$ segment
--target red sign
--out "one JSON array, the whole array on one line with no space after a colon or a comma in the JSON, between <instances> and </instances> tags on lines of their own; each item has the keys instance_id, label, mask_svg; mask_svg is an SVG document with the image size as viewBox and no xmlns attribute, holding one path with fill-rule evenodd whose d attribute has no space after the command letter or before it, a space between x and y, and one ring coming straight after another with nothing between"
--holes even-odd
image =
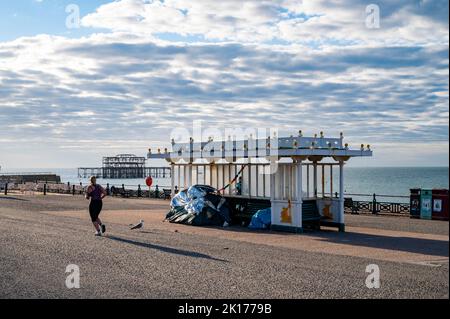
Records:
<instances>
[{"instance_id":1,"label":"red sign","mask_svg":"<svg viewBox=\"0 0 450 319\"><path fill-rule=\"evenodd\" d=\"M153 181L152 177L148 177L146 180L146 185L149 187L151 187L153 183Z\"/></svg>"}]
</instances>

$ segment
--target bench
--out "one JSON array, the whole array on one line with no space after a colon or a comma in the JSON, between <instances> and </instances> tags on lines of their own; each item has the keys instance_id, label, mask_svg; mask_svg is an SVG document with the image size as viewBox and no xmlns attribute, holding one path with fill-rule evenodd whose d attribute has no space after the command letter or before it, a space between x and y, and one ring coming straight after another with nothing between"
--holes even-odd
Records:
<instances>
[{"instance_id":1,"label":"bench","mask_svg":"<svg viewBox=\"0 0 450 319\"><path fill-rule=\"evenodd\" d=\"M344 198L344 208L346 209L350 209L352 215L353 214L359 214L359 209L357 205L355 203L352 198Z\"/></svg>"},{"instance_id":2,"label":"bench","mask_svg":"<svg viewBox=\"0 0 450 319\"><path fill-rule=\"evenodd\" d=\"M242 211L238 212L235 216L244 220L250 222L254 214L255 214L260 210L266 209L271 207L271 204L269 200L268 202L262 201L253 201L249 200L243 207Z\"/></svg>"},{"instance_id":3,"label":"bench","mask_svg":"<svg viewBox=\"0 0 450 319\"><path fill-rule=\"evenodd\" d=\"M163 189L162 198L165 199L171 199L171 191L172 193L171 189Z\"/></svg>"},{"instance_id":4,"label":"bench","mask_svg":"<svg viewBox=\"0 0 450 319\"><path fill-rule=\"evenodd\" d=\"M132 195L132 191L128 190L124 190L123 188L117 188L113 186L112 186L110 191L112 196L119 196L123 197L128 198Z\"/></svg>"},{"instance_id":5,"label":"bench","mask_svg":"<svg viewBox=\"0 0 450 319\"><path fill-rule=\"evenodd\" d=\"M5 182L0 181L0 191L5 189L7 183Z\"/></svg>"},{"instance_id":6,"label":"bench","mask_svg":"<svg viewBox=\"0 0 450 319\"><path fill-rule=\"evenodd\" d=\"M230 208L230 215L233 224L237 224L246 225L250 223L251 219L255 213L259 210L264 209L271 207L271 203L270 200L260 199L244 198L229 196L231 197L225 196L225 198Z\"/></svg>"},{"instance_id":7,"label":"bench","mask_svg":"<svg viewBox=\"0 0 450 319\"><path fill-rule=\"evenodd\" d=\"M231 209L232 218L235 223L244 224L248 224L255 213L260 210L270 208L271 204L270 200L260 199L254 199L230 197L226 197L227 201ZM320 229L320 223L322 218L318 210L317 204L315 200L304 200L302 208L302 221L303 227L316 229Z\"/></svg>"},{"instance_id":8,"label":"bench","mask_svg":"<svg viewBox=\"0 0 450 319\"><path fill-rule=\"evenodd\" d=\"M318 210L317 204L316 200L306 200L303 202L302 209L302 221L303 227L311 227L315 229L320 229L320 226L321 216Z\"/></svg>"}]
</instances>

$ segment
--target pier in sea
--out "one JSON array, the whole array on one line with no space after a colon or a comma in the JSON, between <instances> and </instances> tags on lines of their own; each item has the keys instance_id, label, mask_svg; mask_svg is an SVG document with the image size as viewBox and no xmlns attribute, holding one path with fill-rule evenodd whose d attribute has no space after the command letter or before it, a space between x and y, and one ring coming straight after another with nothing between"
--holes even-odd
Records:
<instances>
[{"instance_id":1,"label":"pier in sea","mask_svg":"<svg viewBox=\"0 0 450 319\"><path fill-rule=\"evenodd\" d=\"M78 168L78 178L87 178L91 176L95 176L99 178L108 179L129 179L144 178L150 176L154 178L171 178L171 167L145 167L146 157L141 157L131 154L120 154L113 157L103 157L103 167L84 167Z\"/></svg>"}]
</instances>

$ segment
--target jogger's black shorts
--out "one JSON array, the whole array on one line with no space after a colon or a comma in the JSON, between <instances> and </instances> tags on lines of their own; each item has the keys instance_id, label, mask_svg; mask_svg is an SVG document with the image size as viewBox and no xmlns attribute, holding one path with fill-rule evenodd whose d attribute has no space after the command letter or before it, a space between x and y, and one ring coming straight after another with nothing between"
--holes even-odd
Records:
<instances>
[{"instance_id":1,"label":"jogger's black shorts","mask_svg":"<svg viewBox=\"0 0 450 319\"><path fill-rule=\"evenodd\" d=\"M101 200L91 200L91 202L89 206L89 211L92 222L95 222L98 218L102 209L102 204L103 204Z\"/></svg>"}]
</instances>

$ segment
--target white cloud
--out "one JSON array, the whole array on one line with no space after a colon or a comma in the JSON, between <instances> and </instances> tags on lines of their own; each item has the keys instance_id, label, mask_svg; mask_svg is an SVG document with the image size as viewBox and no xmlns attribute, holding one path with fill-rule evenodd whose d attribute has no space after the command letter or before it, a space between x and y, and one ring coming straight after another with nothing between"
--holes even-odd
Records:
<instances>
[{"instance_id":1,"label":"white cloud","mask_svg":"<svg viewBox=\"0 0 450 319\"><path fill-rule=\"evenodd\" d=\"M23 145L38 145L33 154L45 150L59 158L75 157L78 162L91 163L94 155L99 157L118 150L141 154L151 145L166 146L171 128L182 126L190 127L193 120L202 119L206 126L229 127L281 127L283 134L292 134L300 129L311 135L323 129L329 137L343 131L351 144L367 143L389 147L391 159L376 159L386 165L409 153L416 162L418 153L423 155L432 150L438 162L448 154L448 148L441 151L443 144L448 143L448 46L441 36L449 31L441 25L441 19L434 19L434 10L419 10L399 0L385 10L386 39L366 37L365 30L355 29L355 18L361 6L352 7L356 1L340 2L304 1L301 6L295 1L249 1L205 2L168 0L163 2L115 1L102 7L82 20L85 25L110 28L112 32L95 34L77 39L44 35L0 43L0 133L2 164L17 163L17 154L23 154ZM170 42L157 37L162 32L196 35L217 40L213 43L194 41ZM427 145L422 151L413 147L411 143ZM422 2L424 7L429 8L428 2Z\"/></svg>"},{"instance_id":2,"label":"white cloud","mask_svg":"<svg viewBox=\"0 0 450 319\"><path fill-rule=\"evenodd\" d=\"M344 1L304 0L276 0L272 1L250 0L230 0L226 1L204 0L183 1L179 0L154 1L132 0L122 0L103 5L94 12L81 19L84 26L110 29L114 31L123 31L143 35L157 35L161 33L168 33L186 36L199 36L209 40L223 41L228 40L250 43L278 40L286 41L290 43L314 43L314 45L339 45L353 43L370 45L377 44L396 45L434 43L448 43L448 19L435 19L442 16L442 10L448 11L448 2L439 0L414 2L401 0L391 1L377 1L381 11L381 29L368 29L365 24L367 2L358 0Z\"/></svg>"},{"instance_id":3,"label":"white cloud","mask_svg":"<svg viewBox=\"0 0 450 319\"><path fill-rule=\"evenodd\" d=\"M84 136L89 128L99 122L110 130L98 134L107 139L112 133L129 135L132 130L151 140L155 132L148 131L148 123L161 127L172 127L179 124L189 125L190 121L201 118L211 122L225 124L243 111L247 113L235 125L282 125L288 131L311 127L336 127L336 132L343 128L352 136L367 140L377 139L383 130L383 139L404 140L411 136L410 130L417 130L412 134L424 140L442 140L447 138L448 96L442 93L448 90L447 72L436 73L448 68L448 50L444 47L417 47L328 49L325 53L298 47L273 47L265 45L213 44L182 45L140 40L126 40L126 36L109 34L77 39L43 36L21 39L0 45L0 52L6 52L5 58L0 61L1 103L4 116L0 116L0 124L22 135L33 134L37 128L29 124L40 123L40 127L62 126L59 137Z\"/></svg>"}]
</instances>

